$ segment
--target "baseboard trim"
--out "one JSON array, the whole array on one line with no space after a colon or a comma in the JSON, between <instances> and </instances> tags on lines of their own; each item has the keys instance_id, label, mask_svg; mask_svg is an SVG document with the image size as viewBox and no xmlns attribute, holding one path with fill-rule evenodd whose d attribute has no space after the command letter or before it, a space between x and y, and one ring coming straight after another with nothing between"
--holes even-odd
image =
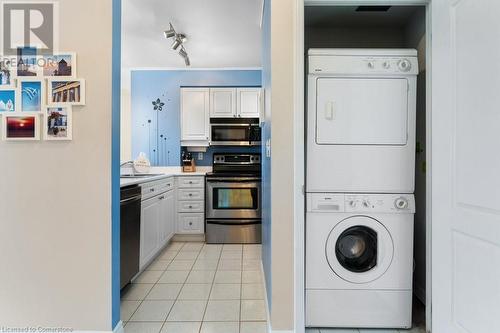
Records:
<instances>
[{"instance_id":1,"label":"baseboard trim","mask_svg":"<svg viewBox=\"0 0 500 333\"><path fill-rule=\"evenodd\" d=\"M263 265L263 261L261 259L261 266L260 264L261 273L263 277L264 280L262 282L264 288L265 304L266 308L267 326L267 332L272 333L271 321L269 304L267 295L268 295L267 291L267 287L264 269Z\"/></svg>"},{"instance_id":2,"label":"baseboard trim","mask_svg":"<svg viewBox=\"0 0 500 333\"><path fill-rule=\"evenodd\" d=\"M175 234L172 239L172 241L181 242L204 242L205 240L205 235L203 234Z\"/></svg>"},{"instance_id":3,"label":"baseboard trim","mask_svg":"<svg viewBox=\"0 0 500 333\"><path fill-rule=\"evenodd\" d=\"M113 330L113 333L125 333L123 325L123 322L120 320L119 322Z\"/></svg>"}]
</instances>

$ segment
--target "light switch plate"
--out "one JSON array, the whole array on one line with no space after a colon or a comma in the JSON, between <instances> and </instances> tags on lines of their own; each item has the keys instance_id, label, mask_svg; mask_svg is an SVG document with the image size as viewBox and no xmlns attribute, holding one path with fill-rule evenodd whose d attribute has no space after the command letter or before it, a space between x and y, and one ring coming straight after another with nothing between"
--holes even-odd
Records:
<instances>
[{"instance_id":1,"label":"light switch plate","mask_svg":"<svg viewBox=\"0 0 500 333\"><path fill-rule=\"evenodd\" d=\"M269 158L271 157L271 141L272 140L268 139L267 138L265 146L266 148L266 157Z\"/></svg>"},{"instance_id":2,"label":"light switch plate","mask_svg":"<svg viewBox=\"0 0 500 333\"><path fill-rule=\"evenodd\" d=\"M204 153L200 152L198 154L198 160L203 160L203 154Z\"/></svg>"}]
</instances>

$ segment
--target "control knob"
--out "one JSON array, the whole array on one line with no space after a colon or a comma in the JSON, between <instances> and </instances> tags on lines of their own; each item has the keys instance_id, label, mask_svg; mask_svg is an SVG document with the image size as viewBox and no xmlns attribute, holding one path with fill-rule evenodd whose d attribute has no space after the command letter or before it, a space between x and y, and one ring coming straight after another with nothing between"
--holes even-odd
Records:
<instances>
[{"instance_id":1,"label":"control knob","mask_svg":"<svg viewBox=\"0 0 500 333\"><path fill-rule=\"evenodd\" d=\"M410 71L411 67L411 64L409 60L405 59L398 61L398 66L401 71L406 72Z\"/></svg>"},{"instance_id":2,"label":"control knob","mask_svg":"<svg viewBox=\"0 0 500 333\"><path fill-rule=\"evenodd\" d=\"M408 203L407 199L403 198L397 198L395 201L395 207L398 209L404 209L408 208Z\"/></svg>"}]
</instances>

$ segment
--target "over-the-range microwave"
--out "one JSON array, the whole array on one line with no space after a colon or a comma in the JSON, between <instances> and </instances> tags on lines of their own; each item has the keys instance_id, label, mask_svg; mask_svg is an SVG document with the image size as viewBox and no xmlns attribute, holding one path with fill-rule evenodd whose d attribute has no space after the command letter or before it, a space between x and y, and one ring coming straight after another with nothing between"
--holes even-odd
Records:
<instances>
[{"instance_id":1,"label":"over-the-range microwave","mask_svg":"<svg viewBox=\"0 0 500 333\"><path fill-rule=\"evenodd\" d=\"M261 145L261 129L259 125L259 118L211 118L210 122L211 140L211 145L230 146L257 146Z\"/></svg>"}]
</instances>

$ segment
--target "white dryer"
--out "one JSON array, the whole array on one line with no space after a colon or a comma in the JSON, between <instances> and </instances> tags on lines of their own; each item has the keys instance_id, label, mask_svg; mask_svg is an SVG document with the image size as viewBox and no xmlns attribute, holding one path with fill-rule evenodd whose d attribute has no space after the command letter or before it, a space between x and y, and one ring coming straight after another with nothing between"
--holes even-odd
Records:
<instances>
[{"instance_id":1,"label":"white dryer","mask_svg":"<svg viewBox=\"0 0 500 333\"><path fill-rule=\"evenodd\" d=\"M307 155L307 192L414 193L415 140L416 114L416 76L418 72L417 51L412 49L310 49L308 58Z\"/></svg>"},{"instance_id":2,"label":"white dryer","mask_svg":"<svg viewBox=\"0 0 500 333\"><path fill-rule=\"evenodd\" d=\"M411 328L413 253L413 225L415 204L413 195L383 194L335 194L313 193L307 195L306 254L306 327L371 328Z\"/></svg>"}]
</instances>

